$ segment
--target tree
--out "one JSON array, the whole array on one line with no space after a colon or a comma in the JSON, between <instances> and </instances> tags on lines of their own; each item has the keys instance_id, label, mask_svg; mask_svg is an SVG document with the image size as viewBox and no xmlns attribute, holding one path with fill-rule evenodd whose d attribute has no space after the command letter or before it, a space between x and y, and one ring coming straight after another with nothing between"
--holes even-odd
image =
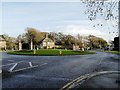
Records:
<instances>
[{"instance_id":1,"label":"tree","mask_svg":"<svg viewBox=\"0 0 120 90\"><path fill-rule=\"evenodd\" d=\"M109 42L110 46L113 46L114 45L114 41L110 40Z\"/></svg>"},{"instance_id":2,"label":"tree","mask_svg":"<svg viewBox=\"0 0 120 90\"><path fill-rule=\"evenodd\" d=\"M77 36L79 43L80 48L83 48L83 36L79 34Z\"/></svg>"},{"instance_id":3,"label":"tree","mask_svg":"<svg viewBox=\"0 0 120 90\"><path fill-rule=\"evenodd\" d=\"M60 32L58 33L50 32L49 34L49 38L50 38L55 41L55 44L58 45L62 45L64 47L68 48L72 48L73 45L80 45L80 43L78 39L71 35L67 35Z\"/></svg>"},{"instance_id":4,"label":"tree","mask_svg":"<svg viewBox=\"0 0 120 90\"><path fill-rule=\"evenodd\" d=\"M104 18L105 21L110 21L111 27L112 26L118 30L118 22L119 24L118 20L119 22L118 18L119 20L118 9L119 11L118 6L120 9L120 1L118 0L79 0L86 5L87 9L85 12L85 14L87 14L89 19L92 21L92 20L96 20L98 16ZM98 26L103 26L103 23L98 23L97 25L93 25L93 27ZM112 22L114 21L114 23L111 23ZM116 32L118 35L117 31Z\"/></svg>"},{"instance_id":5,"label":"tree","mask_svg":"<svg viewBox=\"0 0 120 90\"><path fill-rule=\"evenodd\" d=\"M88 36L89 46L92 48L103 48L107 46L107 42L102 38L91 35Z\"/></svg>"},{"instance_id":6,"label":"tree","mask_svg":"<svg viewBox=\"0 0 120 90\"><path fill-rule=\"evenodd\" d=\"M12 37L8 36L10 35L4 34L3 35L4 39L5 37L6 43L6 49L9 49L10 50L16 47L16 38Z\"/></svg>"},{"instance_id":7,"label":"tree","mask_svg":"<svg viewBox=\"0 0 120 90\"><path fill-rule=\"evenodd\" d=\"M35 38L37 34L37 30L33 28L26 28L26 32L27 30L26 35L27 36L29 43L31 40L32 38L32 40L35 44Z\"/></svg>"},{"instance_id":8,"label":"tree","mask_svg":"<svg viewBox=\"0 0 120 90\"><path fill-rule=\"evenodd\" d=\"M50 32L48 36L50 37L48 38L51 38L54 42L55 40L55 44L58 45L65 45L65 42L64 42L66 35L60 32L58 32L60 33Z\"/></svg>"},{"instance_id":9,"label":"tree","mask_svg":"<svg viewBox=\"0 0 120 90\"><path fill-rule=\"evenodd\" d=\"M43 38L44 38L46 33L45 32L41 32L37 30L34 28L26 28L26 32L27 31L25 36L26 36L29 42L31 42L31 39L36 46Z\"/></svg>"},{"instance_id":10,"label":"tree","mask_svg":"<svg viewBox=\"0 0 120 90\"><path fill-rule=\"evenodd\" d=\"M95 20L97 16L97 15L104 16L104 19L107 20L117 20L118 22L118 15L117 15L113 13L118 12L118 8L115 8L119 6L118 5L119 0L80 0L85 4L86 4L87 9L85 13L88 14L88 18L91 20Z\"/></svg>"}]
</instances>

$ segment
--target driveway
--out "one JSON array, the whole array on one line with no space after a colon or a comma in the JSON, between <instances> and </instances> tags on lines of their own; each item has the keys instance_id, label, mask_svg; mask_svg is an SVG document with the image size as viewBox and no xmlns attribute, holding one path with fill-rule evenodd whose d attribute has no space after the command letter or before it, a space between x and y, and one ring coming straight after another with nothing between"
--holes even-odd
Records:
<instances>
[{"instance_id":1,"label":"driveway","mask_svg":"<svg viewBox=\"0 0 120 90\"><path fill-rule=\"evenodd\" d=\"M30 56L14 55L10 55L5 53L2 53L2 68L11 71L12 74L8 77L4 78L2 81L2 87L5 88L61 88L65 85L78 77L92 72L105 71L118 71L118 64L119 58L118 60L118 55L113 54L109 53L94 51L98 54L88 55L83 55L65 56ZM95 85L95 86L93 85L94 83L99 81L99 78L94 80L91 82L94 82L91 86L88 83L86 86L87 87L99 87L103 85L103 87L108 87L117 88L118 84L114 81L116 81L118 77L117 76L119 75L111 75L113 76L112 80L111 78L109 78L111 80L105 79L99 83L99 86ZM113 82L115 84L106 84L110 82L109 81ZM35 67L32 68L30 67L31 65ZM105 76L104 78L108 78L108 77ZM83 88L83 86L85 87L85 85L82 85ZM107 76L111 77L109 75ZM105 80L107 81L105 82L104 80ZM102 76L101 78L103 78ZM104 81L105 83L103 83Z\"/></svg>"}]
</instances>

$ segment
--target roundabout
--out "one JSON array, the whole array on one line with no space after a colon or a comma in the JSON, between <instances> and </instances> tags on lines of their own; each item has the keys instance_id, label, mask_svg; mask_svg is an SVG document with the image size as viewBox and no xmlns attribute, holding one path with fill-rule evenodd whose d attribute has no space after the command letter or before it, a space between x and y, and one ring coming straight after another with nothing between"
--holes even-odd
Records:
<instances>
[{"instance_id":1,"label":"roundabout","mask_svg":"<svg viewBox=\"0 0 120 90\"><path fill-rule=\"evenodd\" d=\"M84 55L91 54L95 54L95 52L89 51L84 51L76 50L72 50L58 49L42 49L38 50L24 50L16 51L12 51L8 52L8 54L19 55L25 55L38 56L59 56L72 55Z\"/></svg>"}]
</instances>

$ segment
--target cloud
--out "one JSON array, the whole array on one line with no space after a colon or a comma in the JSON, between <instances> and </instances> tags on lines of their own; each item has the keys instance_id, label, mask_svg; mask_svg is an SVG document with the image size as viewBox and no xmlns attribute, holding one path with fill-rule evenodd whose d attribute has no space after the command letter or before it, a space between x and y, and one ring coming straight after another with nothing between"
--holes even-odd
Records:
<instances>
[{"instance_id":1,"label":"cloud","mask_svg":"<svg viewBox=\"0 0 120 90\"><path fill-rule=\"evenodd\" d=\"M68 34L76 35L77 34L88 35L92 34L93 35L102 35L103 33L97 30L92 29L88 29L88 27L84 28L78 25L67 25L65 26L60 26L62 27L58 26L57 25L58 32L62 32Z\"/></svg>"},{"instance_id":2,"label":"cloud","mask_svg":"<svg viewBox=\"0 0 120 90\"><path fill-rule=\"evenodd\" d=\"M68 34L76 36L78 34L85 36L87 36L91 34L92 35L93 35L103 38L108 41L109 40L109 36L102 32L98 30L94 29L89 29L88 27L84 27L77 25L75 25L71 24L73 25L60 26L56 26L54 30L56 30L53 32L61 32L65 34ZM51 30L50 29L50 31L51 31Z\"/></svg>"}]
</instances>

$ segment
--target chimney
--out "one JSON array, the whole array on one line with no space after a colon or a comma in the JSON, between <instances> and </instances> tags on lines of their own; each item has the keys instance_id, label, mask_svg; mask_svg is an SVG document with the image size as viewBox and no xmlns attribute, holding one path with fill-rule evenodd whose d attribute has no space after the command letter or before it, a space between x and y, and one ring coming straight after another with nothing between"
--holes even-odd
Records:
<instances>
[{"instance_id":1,"label":"chimney","mask_svg":"<svg viewBox=\"0 0 120 90\"><path fill-rule=\"evenodd\" d=\"M46 38L48 38L48 33L46 33Z\"/></svg>"}]
</instances>

